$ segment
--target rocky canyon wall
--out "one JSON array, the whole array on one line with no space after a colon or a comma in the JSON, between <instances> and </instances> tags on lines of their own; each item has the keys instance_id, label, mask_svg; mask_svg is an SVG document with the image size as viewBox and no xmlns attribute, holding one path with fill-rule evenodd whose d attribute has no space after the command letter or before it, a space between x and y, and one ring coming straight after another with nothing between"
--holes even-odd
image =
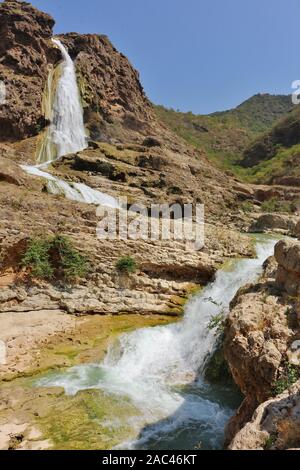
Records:
<instances>
[{"instance_id":1,"label":"rocky canyon wall","mask_svg":"<svg viewBox=\"0 0 300 470\"><path fill-rule=\"evenodd\" d=\"M263 275L257 284L246 286L239 291L231 305L231 311L226 325L224 351L235 381L245 396L244 401L237 413L227 426L227 444L232 449L251 449L272 447L281 449L300 445L300 435L295 432L299 423L299 386L292 386L300 376L300 356L297 360L293 345L300 339L300 311L299 306L300 284L300 242L283 240L275 245L275 256L266 261Z\"/></svg>"}]
</instances>

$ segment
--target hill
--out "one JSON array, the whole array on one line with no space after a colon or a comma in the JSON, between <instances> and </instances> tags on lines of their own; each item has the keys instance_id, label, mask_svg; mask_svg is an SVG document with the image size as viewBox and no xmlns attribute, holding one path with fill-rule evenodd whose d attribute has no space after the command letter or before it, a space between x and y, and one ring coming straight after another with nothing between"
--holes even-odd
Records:
<instances>
[{"instance_id":1,"label":"hill","mask_svg":"<svg viewBox=\"0 0 300 470\"><path fill-rule=\"evenodd\" d=\"M197 147L205 150L209 158L220 167L235 171L235 163L239 161L242 157L243 152L257 136L268 130L281 118L290 110L292 106L290 97L285 95L257 94L244 102L236 108L222 112L218 112L208 115L196 115L190 112L184 113L160 106L155 107L157 115L161 121L189 143Z\"/></svg>"},{"instance_id":2,"label":"hill","mask_svg":"<svg viewBox=\"0 0 300 470\"><path fill-rule=\"evenodd\" d=\"M244 168L241 172L248 175L248 180L255 180L259 182L278 183L283 184L298 185L300 180L300 108L298 105L286 116L277 123L267 132L260 136L244 151L241 163Z\"/></svg>"}]
</instances>

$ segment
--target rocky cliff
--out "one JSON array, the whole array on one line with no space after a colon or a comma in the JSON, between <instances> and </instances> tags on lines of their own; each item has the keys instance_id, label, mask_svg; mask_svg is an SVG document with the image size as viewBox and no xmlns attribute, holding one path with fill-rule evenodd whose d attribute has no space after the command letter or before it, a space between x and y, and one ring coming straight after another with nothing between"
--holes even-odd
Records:
<instances>
[{"instance_id":1,"label":"rocky cliff","mask_svg":"<svg viewBox=\"0 0 300 470\"><path fill-rule=\"evenodd\" d=\"M300 269L299 265L300 253L300 242L280 241L275 248L275 258L270 258L265 264L265 272L258 284L247 286L240 290L231 305L231 310L226 326L224 351L235 381L245 396L245 400L236 415L230 422L227 428L227 444L232 441L229 448L251 448L264 447L263 441L276 434L281 443L278 442L278 448L292 445L292 435L288 437L274 431L281 426L279 422L290 419L291 423L286 423L286 434L290 428L296 427L298 403L298 389L293 389L278 399L272 399L273 396L281 393L292 385L300 376L300 361L293 361L295 354L293 347L294 342L300 340L299 305ZM276 412L278 406L291 411L290 413ZM256 407L267 400L271 400L262 405L253 414ZM292 418L295 412L296 419ZM259 429L258 435L255 430Z\"/></svg>"},{"instance_id":2,"label":"rocky cliff","mask_svg":"<svg viewBox=\"0 0 300 470\"><path fill-rule=\"evenodd\" d=\"M95 206L69 201L59 196L48 194L45 180L25 175L18 163L34 163L38 144L48 123L45 117L43 102L48 75L61 61L60 51L51 42L55 20L24 2L6 0L0 6L0 18L2 45L0 66L1 76L7 84L7 99L5 105L0 107L1 128L0 145L0 179L1 245L0 290L2 311L29 311L52 307L75 313L154 313L179 314L190 290L209 281L224 258L236 255L251 255L253 251L248 239L231 231L240 215L228 215L228 208L236 210L240 191L234 188L230 178L210 165L204 154L188 146L158 121L144 92L137 73L126 58L114 48L106 37L97 35L64 34L60 36L75 62L83 104L85 124L93 140L87 149L77 154L67 156L46 170L65 180L85 184L115 197L127 195L129 203L138 202L149 208L151 204L160 202L184 204L189 202L206 203L206 221L218 224L218 230L207 224L205 248L199 252L187 249L184 243L122 240L96 240L97 219ZM50 235L59 231L63 233L91 260L88 278L72 288L37 282L29 283L22 277L20 263L26 244L30 238ZM140 270L128 279L120 278L116 269L116 261L125 254L135 256Z\"/></svg>"},{"instance_id":3,"label":"rocky cliff","mask_svg":"<svg viewBox=\"0 0 300 470\"><path fill-rule=\"evenodd\" d=\"M116 139L122 137L121 128L123 132L123 138L135 132L146 133L151 133L151 128L154 123L154 117L152 107L145 94L139 79L139 74L131 65L126 57L115 49L107 37L102 35L81 35L70 33L59 37L63 41L75 63L82 95L85 114L85 123L90 132L91 138L95 140L105 140L108 136Z\"/></svg>"},{"instance_id":4,"label":"rocky cliff","mask_svg":"<svg viewBox=\"0 0 300 470\"><path fill-rule=\"evenodd\" d=\"M7 0L0 4L0 78L6 84L6 101L0 108L0 139L5 140L17 140L37 134L46 124L43 114L42 105L43 93L49 70L49 66L59 60L57 51L50 42L54 21L50 16L33 8L29 3Z\"/></svg>"}]
</instances>

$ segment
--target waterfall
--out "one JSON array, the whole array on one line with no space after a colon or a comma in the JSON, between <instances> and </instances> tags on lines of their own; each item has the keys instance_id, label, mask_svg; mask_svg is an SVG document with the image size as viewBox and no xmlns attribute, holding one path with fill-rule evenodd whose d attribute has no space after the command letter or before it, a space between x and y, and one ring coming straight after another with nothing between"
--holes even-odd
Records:
<instances>
[{"instance_id":1,"label":"waterfall","mask_svg":"<svg viewBox=\"0 0 300 470\"><path fill-rule=\"evenodd\" d=\"M52 194L57 195L61 195L70 200L90 204L100 205L113 208L119 208L119 204L115 198L92 188L82 183L70 183L56 177L48 173L43 171L38 166L33 166L21 165L21 168L29 174L33 176L44 178L47 182L47 191Z\"/></svg>"},{"instance_id":2,"label":"waterfall","mask_svg":"<svg viewBox=\"0 0 300 470\"><path fill-rule=\"evenodd\" d=\"M63 57L63 61L54 97L53 96L53 90L54 74L52 70L48 77L44 108L46 114L50 119L50 125L46 132L44 140L41 147L37 161L37 166L20 165L22 169L31 175L43 178L47 181L47 191L52 194L57 195L62 195L69 199L74 201L106 206L116 208L120 207L115 198L94 189L82 183L70 183L58 178L42 170L46 168L52 161L67 154L84 150L87 146L83 117L83 112L80 101L80 96L76 78L76 72L74 64L66 49L58 39L51 39L61 51Z\"/></svg>"},{"instance_id":3,"label":"waterfall","mask_svg":"<svg viewBox=\"0 0 300 470\"><path fill-rule=\"evenodd\" d=\"M140 412L134 419L130 416L130 422L139 437L136 441L121 444L119 448L192 449L200 439L204 448L220 448L222 444L224 425L235 410L224 402L229 390L223 389L217 392L203 379L203 373L206 362L215 349L218 339L217 330L211 328L211 320L218 314L228 312L230 302L239 288L249 282L253 282L261 273L263 261L273 253L275 240L262 240L257 247L258 255L256 259L244 259L233 262L229 269L219 271L214 282L207 287L187 304L182 322L151 328L144 328L120 336L118 343L112 346L101 364L82 365L74 368L67 372L42 379L39 385L64 387L67 394L75 395L79 390L100 389L117 397L128 397ZM177 447L173 435L181 439L180 445L185 447Z\"/></svg>"},{"instance_id":4,"label":"waterfall","mask_svg":"<svg viewBox=\"0 0 300 470\"><path fill-rule=\"evenodd\" d=\"M60 49L63 57L63 61L61 65L61 71L54 97L51 96L53 87L53 76L50 74L48 82L48 98L52 104L50 116L50 126L46 133L44 142L38 157L38 163L45 163L73 152L77 152L86 148L87 144L83 118L83 112L80 99L80 95L77 82L75 66L66 49L58 39L52 39L53 43Z\"/></svg>"}]
</instances>

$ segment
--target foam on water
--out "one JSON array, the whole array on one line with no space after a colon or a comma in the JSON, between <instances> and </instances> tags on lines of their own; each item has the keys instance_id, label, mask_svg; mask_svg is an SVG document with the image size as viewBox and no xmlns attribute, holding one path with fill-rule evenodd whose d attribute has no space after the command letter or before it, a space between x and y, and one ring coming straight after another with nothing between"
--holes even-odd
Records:
<instances>
[{"instance_id":1,"label":"foam on water","mask_svg":"<svg viewBox=\"0 0 300 470\"><path fill-rule=\"evenodd\" d=\"M56 195L62 195L71 200L81 202L115 208L119 207L117 200L111 196L94 189L82 183L70 183L56 177L40 169L44 166L33 166L21 165L21 168L29 174L35 176L41 177L47 180L47 189L49 193Z\"/></svg>"}]
</instances>

